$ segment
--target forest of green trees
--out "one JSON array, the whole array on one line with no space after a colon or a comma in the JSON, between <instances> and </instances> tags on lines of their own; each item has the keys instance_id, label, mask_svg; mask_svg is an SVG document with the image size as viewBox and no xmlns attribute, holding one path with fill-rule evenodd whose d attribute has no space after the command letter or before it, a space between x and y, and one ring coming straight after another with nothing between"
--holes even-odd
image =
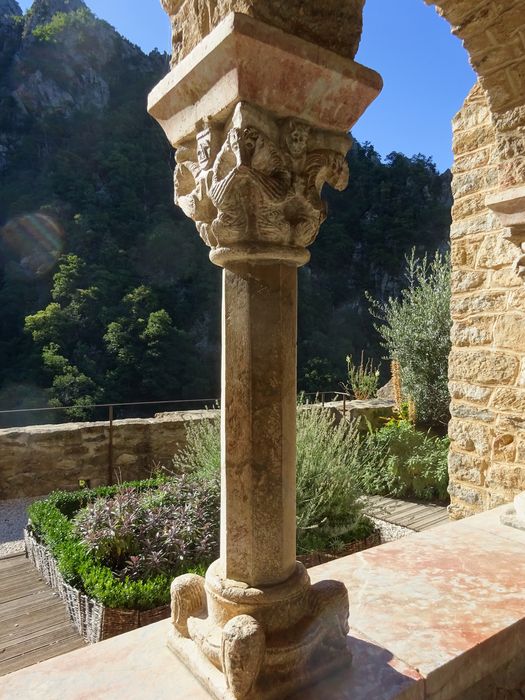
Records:
<instances>
[{"instance_id":1,"label":"forest of green trees","mask_svg":"<svg viewBox=\"0 0 525 700\"><path fill-rule=\"evenodd\" d=\"M208 397L218 396L220 353L220 270L209 263L207 250L190 222L173 204L173 155L160 128L146 113L146 94L168 70L168 57L154 51L148 56L89 13L76 10L70 18L26 17L0 18L0 168L0 409L37 406ZM431 252L446 245L450 220L450 173L439 174L430 158L392 153L383 161L370 144L355 144L349 154L350 186L344 193L326 192L330 213L312 250L312 262L299 272L299 388L308 391L337 388L345 373L345 355L380 357L382 353L368 310L365 291L380 300L397 293L402 285L405 254L415 247L417 253ZM87 74L96 99L80 99Z\"/></svg>"}]
</instances>

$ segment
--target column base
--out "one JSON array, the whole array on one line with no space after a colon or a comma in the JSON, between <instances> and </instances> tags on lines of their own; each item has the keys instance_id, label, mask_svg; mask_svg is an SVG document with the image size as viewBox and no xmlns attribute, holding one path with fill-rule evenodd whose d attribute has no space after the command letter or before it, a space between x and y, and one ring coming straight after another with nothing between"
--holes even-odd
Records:
<instances>
[{"instance_id":1,"label":"column base","mask_svg":"<svg viewBox=\"0 0 525 700\"><path fill-rule=\"evenodd\" d=\"M351 656L346 644L348 629L348 595L344 584L336 581L323 581L311 586L307 572L299 562L293 575L285 582L276 586L255 589L239 582L222 580L217 574L221 564L216 562L204 577L186 575L175 579L172 585L172 626L167 645L183 662L213 697L219 700L281 700L350 664Z\"/></svg>"}]
</instances>

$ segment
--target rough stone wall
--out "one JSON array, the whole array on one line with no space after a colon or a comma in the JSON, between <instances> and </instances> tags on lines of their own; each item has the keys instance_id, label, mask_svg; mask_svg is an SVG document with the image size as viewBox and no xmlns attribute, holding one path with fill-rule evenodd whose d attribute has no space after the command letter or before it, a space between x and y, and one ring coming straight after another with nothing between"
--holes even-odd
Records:
<instances>
[{"instance_id":1,"label":"rough stone wall","mask_svg":"<svg viewBox=\"0 0 525 700\"><path fill-rule=\"evenodd\" d=\"M0 500L30 496L43 496L56 489L77 489L79 479L89 479L92 487L108 483L109 463L109 422L93 422L0 429ZM173 455L186 446L186 426L188 422L218 417L218 410L162 413L151 419L134 419L113 421L113 451L114 479L120 481L148 478L158 465L169 466ZM383 417L391 416L393 401L376 399L368 401L351 401L345 405L345 419L358 420L360 427L366 431L368 423L379 426ZM341 401L325 404L337 419L342 417L343 405Z\"/></svg>"},{"instance_id":2,"label":"rough stone wall","mask_svg":"<svg viewBox=\"0 0 525 700\"><path fill-rule=\"evenodd\" d=\"M77 489L79 479L89 479L92 487L108 483L109 447L109 422L92 422L37 426L0 430L0 499L45 495L56 489ZM114 477L120 481L148 478L159 463L168 466L173 455L186 444L185 429L187 421L203 419L203 412L190 411L181 413L160 414L158 418L119 420L113 423L113 451Z\"/></svg>"},{"instance_id":3,"label":"rough stone wall","mask_svg":"<svg viewBox=\"0 0 525 700\"><path fill-rule=\"evenodd\" d=\"M455 163L453 170L453 224L451 230L452 264L452 350L449 367L452 419L449 432L452 442L449 462L451 506L451 517L461 517L511 500L514 494L525 489L525 286L512 268L516 255L516 246L505 234L497 216L485 206L485 197L499 190L499 134L485 91L477 83L453 123Z\"/></svg>"}]
</instances>

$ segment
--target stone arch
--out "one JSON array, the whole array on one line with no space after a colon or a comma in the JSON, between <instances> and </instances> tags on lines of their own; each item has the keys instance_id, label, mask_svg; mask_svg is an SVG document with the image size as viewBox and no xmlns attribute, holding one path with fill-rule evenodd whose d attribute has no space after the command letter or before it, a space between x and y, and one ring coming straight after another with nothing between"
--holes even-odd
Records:
<instances>
[{"instance_id":1,"label":"stone arch","mask_svg":"<svg viewBox=\"0 0 525 700\"><path fill-rule=\"evenodd\" d=\"M454 201L451 230L452 278L452 349L449 366L452 419L449 428L451 447L449 460L451 515L457 518L507 502L518 492L525 490L525 289L522 282L525 272L525 170L525 14L522 0L424 0L429 5L434 5L464 44L479 79L453 121L453 186Z\"/></svg>"},{"instance_id":2,"label":"stone arch","mask_svg":"<svg viewBox=\"0 0 525 700\"><path fill-rule=\"evenodd\" d=\"M497 146L495 154L499 167L499 185L501 189L522 185L525 181L525 15L522 0L483 0L476 2L469 0L438 0L425 0L427 4L434 5L439 13L450 23L453 33L461 39L469 55L471 64L478 76L481 86L486 93L496 132Z\"/></svg>"}]
</instances>

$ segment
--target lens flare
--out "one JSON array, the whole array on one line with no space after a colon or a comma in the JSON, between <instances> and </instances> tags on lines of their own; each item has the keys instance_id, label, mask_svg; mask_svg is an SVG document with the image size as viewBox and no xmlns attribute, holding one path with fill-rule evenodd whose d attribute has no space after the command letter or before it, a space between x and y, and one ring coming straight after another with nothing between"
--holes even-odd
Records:
<instances>
[{"instance_id":1,"label":"lens flare","mask_svg":"<svg viewBox=\"0 0 525 700\"><path fill-rule=\"evenodd\" d=\"M23 271L30 276L39 277L46 275L54 266L63 249L64 233L59 223L47 214L39 213L34 213L11 219L0 231L0 237L4 245L12 251Z\"/></svg>"}]
</instances>

